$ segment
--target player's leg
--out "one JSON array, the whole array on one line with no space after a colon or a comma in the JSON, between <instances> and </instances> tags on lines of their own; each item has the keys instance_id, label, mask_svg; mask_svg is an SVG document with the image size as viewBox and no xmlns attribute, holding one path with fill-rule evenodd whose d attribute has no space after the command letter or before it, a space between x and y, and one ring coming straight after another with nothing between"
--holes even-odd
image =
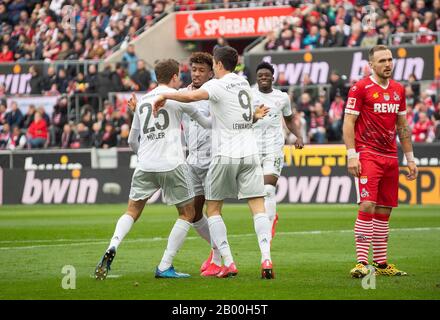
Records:
<instances>
[{"instance_id":1,"label":"player's leg","mask_svg":"<svg viewBox=\"0 0 440 320\"><path fill-rule=\"evenodd\" d=\"M163 189L164 199L167 204L176 205L179 216L172 229L168 238L167 246L160 263L156 269L156 278L183 278L188 277L191 275L176 272L173 266L173 260L178 251L182 246L191 227L195 215L194 204L194 194L192 182L189 175L189 167L184 163L172 171L158 174L159 183Z\"/></svg>"},{"instance_id":2,"label":"player's leg","mask_svg":"<svg viewBox=\"0 0 440 320\"><path fill-rule=\"evenodd\" d=\"M207 259L203 262L201 266L200 271L202 273L209 268L212 262L219 268L221 267L221 256L219 251L213 243L209 231L209 227L208 220L204 214L203 215L203 210L205 202L205 193L204 189L206 176L208 169L203 169L192 166L189 166L190 170L191 178L194 188L195 199L194 197L195 216L192 224L195 229L200 236L208 242L211 248L210 253Z\"/></svg>"},{"instance_id":3,"label":"player's leg","mask_svg":"<svg viewBox=\"0 0 440 320\"><path fill-rule=\"evenodd\" d=\"M355 178L355 182L359 207L354 229L357 261L356 265L350 272L351 276L357 278L363 277L369 273L368 267L367 269L369 252L373 234L373 218L378 191L378 186L383 170L377 160L368 153L361 153L360 160L362 167L362 171L359 178Z\"/></svg>"},{"instance_id":4,"label":"player's leg","mask_svg":"<svg viewBox=\"0 0 440 320\"><path fill-rule=\"evenodd\" d=\"M221 214L224 199L236 196L236 172L238 168L238 164L233 161L234 159L219 156L214 158L207 173L206 184L207 213L208 219L209 229L212 241L219 251L223 259L224 265L220 270L216 269L219 272L205 275L215 275L218 277L228 277L235 276L238 272L234 262L227 236L227 230Z\"/></svg>"},{"instance_id":5,"label":"player's leg","mask_svg":"<svg viewBox=\"0 0 440 320\"><path fill-rule=\"evenodd\" d=\"M147 201L159 188L154 178L153 174L136 169L133 174L127 210L119 219L116 225L115 230L108 247L98 264L95 270L95 275L96 279L104 280L107 275L118 248L121 242L131 229L134 223L140 216Z\"/></svg>"},{"instance_id":6,"label":"player's leg","mask_svg":"<svg viewBox=\"0 0 440 320\"><path fill-rule=\"evenodd\" d=\"M379 194L373 220L373 238L372 242L373 248L373 265L376 269L376 273L379 275L385 275L396 276L407 275L407 273L397 269L395 265L387 263L387 255L389 232L389 222L391 213L393 207L397 207L398 203L398 180L399 172L397 159L387 158L385 162L386 169L379 185Z\"/></svg>"},{"instance_id":7,"label":"player's leg","mask_svg":"<svg viewBox=\"0 0 440 320\"><path fill-rule=\"evenodd\" d=\"M269 154L261 157L261 161L263 170L264 177L265 199L265 206L266 212L272 224L272 237L274 237L276 225L278 221L278 215L276 211L276 187L279 176L280 176L283 164L283 155L273 154Z\"/></svg>"},{"instance_id":8,"label":"player's leg","mask_svg":"<svg viewBox=\"0 0 440 320\"><path fill-rule=\"evenodd\" d=\"M263 171L260 164L259 157L251 156L242 159L242 162L238 176L238 199L247 199L250 210L253 216L255 230L261 254L262 272L262 277L265 278L270 279L274 277L271 258L270 245L272 238L272 224L266 212L264 198L264 184Z\"/></svg>"}]
</instances>

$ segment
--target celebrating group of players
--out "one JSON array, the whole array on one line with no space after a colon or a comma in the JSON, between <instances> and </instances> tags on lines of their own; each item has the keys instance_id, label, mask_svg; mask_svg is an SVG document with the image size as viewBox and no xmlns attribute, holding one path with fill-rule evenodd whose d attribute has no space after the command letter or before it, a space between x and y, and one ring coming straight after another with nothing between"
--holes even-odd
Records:
<instances>
[{"instance_id":1,"label":"celebrating group of players","mask_svg":"<svg viewBox=\"0 0 440 320\"><path fill-rule=\"evenodd\" d=\"M190 60L192 82L189 87L179 91L179 62L169 59L156 63L155 70L159 86L137 101L134 94L128 105L135 114L129 138L130 146L138 156L138 165L133 175L127 210L118 221L108 248L95 269L95 279L105 279L120 243L140 216L147 201L158 189L162 189L165 203L176 206L179 216L170 232L166 249L155 273L156 278L188 278L189 274L177 272L173 265L173 259L183 243L192 225L211 248L210 256L201 266L201 276L222 278L236 276L238 272L227 237L226 227L221 215L224 198L246 199L252 214L261 255L261 278L271 279L275 277L271 256L271 244L277 221L275 192L277 180L281 173L284 158L282 150L284 143L282 120L296 137L295 148L303 148L300 130L295 124L288 95L272 87L275 69L264 61L256 67L257 87L252 89L247 80L233 73L238 61L237 51L230 46L216 48L213 55L201 52L193 53ZM406 274L386 262L387 226L391 208L397 206L397 184L398 174L396 138L396 124L410 170L409 179L414 179L417 174L409 133L406 128L404 92L400 85L391 80L392 60L391 52L385 47L377 46L370 51L370 65L374 73L372 77L361 80L351 89L346 108L344 135L348 150L348 168L358 182L360 208L355 228L358 262L350 274L355 278L368 275L368 250L372 241L374 250L374 265L378 273L393 275ZM189 154L185 161L181 138L182 125ZM206 217L203 212L206 199Z\"/></svg>"}]
</instances>

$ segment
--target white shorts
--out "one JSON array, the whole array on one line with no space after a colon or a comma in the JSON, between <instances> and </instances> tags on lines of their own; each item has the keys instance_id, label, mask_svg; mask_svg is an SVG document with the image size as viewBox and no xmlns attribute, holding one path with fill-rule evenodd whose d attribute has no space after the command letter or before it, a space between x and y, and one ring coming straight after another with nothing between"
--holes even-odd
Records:
<instances>
[{"instance_id":1,"label":"white shorts","mask_svg":"<svg viewBox=\"0 0 440 320\"><path fill-rule=\"evenodd\" d=\"M209 168L203 169L195 166L189 165L189 169L190 175L194 189L194 192L195 196L204 195L205 195L205 181L207 174Z\"/></svg>"},{"instance_id":2,"label":"white shorts","mask_svg":"<svg viewBox=\"0 0 440 320\"><path fill-rule=\"evenodd\" d=\"M260 154L260 159L263 170L263 174L266 175L270 175L278 177L280 177L281 173L284 163L284 156L282 153L276 154L278 153L270 153L268 154Z\"/></svg>"}]
</instances>

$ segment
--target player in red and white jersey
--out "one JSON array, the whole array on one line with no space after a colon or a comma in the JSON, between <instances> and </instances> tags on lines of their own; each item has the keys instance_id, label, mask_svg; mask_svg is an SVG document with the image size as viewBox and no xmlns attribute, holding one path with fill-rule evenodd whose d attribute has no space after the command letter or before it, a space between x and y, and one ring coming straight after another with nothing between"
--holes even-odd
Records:
<instances>
[{"instance_id":1,"label":"player in red and white jersey","mask_svg":"<svg viewBox=\"0 0 440 320\"><path fill-rule=\"evenodd\" d=\"M354 176L358 195L359 211L355 226L355 232L357 259L357 264L351 271L352 277L363 277L371 271L367 266L369 249L372 242L373 248L373 265L376 270L376 274L393 275L406 275L406 273L397 269L394 265L387 263L387 253L390 215L393 207L398 207L398 188L399 168L397 154L396 134L398 135L409 168L408 180L414 180L417 176L417 169L414 159L411 137L411 132L406 119L405 91L403 86L391 79L393 67L393 59L391 51L385 45L379 45L372 48L369 53L369 63L372 70L372 75L359 81L350 89L346 106L343 130L344 138L348 153L348 170Z\"/></svg>"}]
</instances>

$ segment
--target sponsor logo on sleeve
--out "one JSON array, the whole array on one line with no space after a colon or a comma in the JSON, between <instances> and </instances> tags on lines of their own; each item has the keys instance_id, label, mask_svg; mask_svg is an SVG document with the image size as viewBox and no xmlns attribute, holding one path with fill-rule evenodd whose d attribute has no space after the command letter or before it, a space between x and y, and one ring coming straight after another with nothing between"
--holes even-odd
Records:
<instances>
[{"instance_id":1,"label":"sponsor logo on sleeve","mask_svg":"<svg viewBox=\"0 0 440 320\"><path fill-rule=\"evenodd\" d=\"M346 107L350 109L354 109L356 104L356 98L348 98L347 105Z\"/></svg>"}]
</instances>

